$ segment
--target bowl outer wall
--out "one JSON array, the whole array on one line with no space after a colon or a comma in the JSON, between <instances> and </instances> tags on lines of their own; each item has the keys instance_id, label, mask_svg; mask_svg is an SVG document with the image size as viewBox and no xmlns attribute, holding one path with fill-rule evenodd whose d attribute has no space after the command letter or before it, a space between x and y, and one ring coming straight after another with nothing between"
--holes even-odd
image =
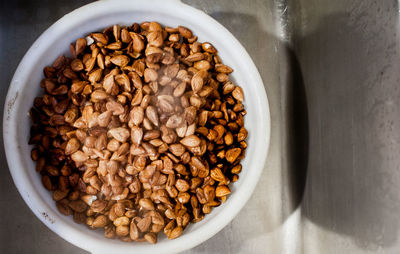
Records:
<instances>
[{"instance_id":1,"label":"bowl outer wall","mask_svg":"<svg viewBox=\"0 0 400 254\"><path fill-rule=\"evenodd\" d=\"M3 118L3 132L6 155L12 177L22 197L37 217L53 231L71 243L94 253L104 253L108 252L117 253L136 251L144 253L157 251L163 253L179 252L193 247L213 236L231 221L245 204L251 195L259 179L265 163L269 146L270 134L270 116L267 98L261 78L253 62L245 50L230 32L212 18L201 11L175 0L164 1L160 0L141 1L123 0L106 0L92 3L84 6L66 15L51 26L38 38L25 55L18 67L11 82L5 104ZM39 177L33 178L31 174L36 174L29 158L30 151L23 142L27 142L27 135L22 137L21 133L29 134L29 127L22 125L21 116L26 123L27 113L26 106L32 103L34 95L24 91L32 88L28 87L30 82L29 75L39 68L40 62L39 58L45 55L48 48L53 47L55 41L59 43L64 39L63 33L70 32L71 27L78 27L82 24L89 24L92 28L95 19L99 20L99 24L107 19L102 17L113 16L112 20L116 19L114 14L138 11L161 14L159 20L163 23L184 24L193 30L196 34L200 32L220 50L220 54L225 63L233 67L235 71L233 75L236 81L248 81L238 84L243 87L248 114L245 121L246 127L249 131L249 146L246 152L246 157L243 162L244 168L239 181L232 186L232 194L226 203L217 208L202 221L188 228L181 237L171 241L161 240L156 245L142 244L128 244L113 240L105 239L102 235L76 224L69 218L59 214L49 194L40 184L40 191L35 188L40 181ZM61 45L56 51L66 47ZM32 81L32 86L39 84ZM206 39L199 36L200 41ZM136 21L134 16L131 21ZM122 19L119 23L124 23Z\"/></svg>"}]
</instances>

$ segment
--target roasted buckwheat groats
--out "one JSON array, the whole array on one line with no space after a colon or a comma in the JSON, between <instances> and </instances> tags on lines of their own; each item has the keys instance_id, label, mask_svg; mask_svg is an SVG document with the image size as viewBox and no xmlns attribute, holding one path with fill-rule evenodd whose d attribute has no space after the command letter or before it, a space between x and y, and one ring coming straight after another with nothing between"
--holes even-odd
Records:
<instances>
[{"instance_id":1,"label":"roasted buckwheat groats","mask_svg":"<svg viewBox=\"0 0 400 254\"><path fill-rule=\"evenodd\" d=\"M84 223L91 229L103 228L105 237L112 238L116 237L124 241L147 241L156 244L158 232L163 231L170 240L179 237L189 222L198 222L215 207L224 202L230 193L229 184L237 180L242 167L240 162L244 155L247 133L244 124L243 90L229 80L229 75L233 70L222 63L213 45L208 42L200 43L189 28L181 26L177 28L163 27L158 22L146 22L129 26L113 26L79 39L69 47L72 57L59 56L52 65L44 68L45 77L40 85L44 90L44 96L36 98L30 113L32 121L30 144L34 146L31 155L42 178L43 186L51 192L58 209L63 215L72 215L76 223Z\"/></svg>"}]
</instances>

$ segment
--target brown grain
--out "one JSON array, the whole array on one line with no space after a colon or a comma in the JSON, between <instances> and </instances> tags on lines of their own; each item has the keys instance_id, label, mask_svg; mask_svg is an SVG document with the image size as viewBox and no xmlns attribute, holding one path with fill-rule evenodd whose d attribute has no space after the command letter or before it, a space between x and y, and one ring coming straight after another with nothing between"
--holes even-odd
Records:
<instances>
[{"instance_id":1,"label":"brown grain","mask_svg":"<svg viewBox=\"0 0 400 254\"><path fill-rule=\"evenodd\" d=\"M144 22L130 26L113 25L100 32L93 32L85 38L79 38L70 47L72 59L63 55L57 58L52 65L44 68L45 77L40 85L44 90L44 95L36 98L30 114L32 121L30 144L34 146L31 152L31 159L36 162L36 170L41 176L43 186L51 192L57 208L63 215L72 215L75 222L85 224L92 229L102 229L106 238L117 238L126 242L133 241L155 243L161 230L170 240L179 237L188 224L200 221L217 206L226 201L230 193L230 183L237 181L242 168L240 162L244 155L248 133L244 126L245 107L243 89L232 82L229 75L234 70L221 62L216 48L209 42L201 43L189 28L182 26L176 28L164 27L156 22Z\"/></svg>"}]
</instances>

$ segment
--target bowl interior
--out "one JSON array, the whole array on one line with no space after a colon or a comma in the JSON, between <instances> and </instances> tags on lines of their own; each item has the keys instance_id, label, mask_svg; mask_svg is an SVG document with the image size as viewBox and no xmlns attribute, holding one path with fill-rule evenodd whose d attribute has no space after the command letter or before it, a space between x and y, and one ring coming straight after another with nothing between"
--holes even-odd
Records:
<instances>
[{"instance_id":1,"label":"bowl interior","mask_svg":"<svg viewBox=\"0 0 400 254\"><path fill-rule=\"evenodd\" d=\"M269 112L265 92L257 70L248 55L232 35L220 25L203 13L178 2L162 1L116 1L92 4L81 8L67 15L46 31L38 40L27 53L16 72L9 91L4 119L4 132L8 163L15 182L21 194L32 210L47 226L67 240L85 249L95 252L138 250L136 251L162 250L166 252L183 250L192 247L212 236L228 223L237 213L247 200L255 186L264 164L269 142ZM242 162L243 166L239 181L231 185L232 193L226 203L215 209L200 222L187 227L181 237L172 241L161 238L155 246L145 243L126 244L115 240L105 239L101 231L92 231L81 225L75 224L71 218L59 214L49 192L42 186L40 178L30 157L31 148L27 143L29 137L30 121L28 114L34 99L41 91L39 84L43 76L43 68L51 63L61 54L69 55L68 49L71 42L93 31L99 31L112 24L128 25L134 22L153 21L159 21L162 25L174 27L180 25L187 26L197 35L200 41L209 41L216 47L223 62L234 69L233 78L235 83L241 86L244 90L247 115L245 119L245 125L249 132L248 145L245 158Z\"/></svg>"}]
</instances>

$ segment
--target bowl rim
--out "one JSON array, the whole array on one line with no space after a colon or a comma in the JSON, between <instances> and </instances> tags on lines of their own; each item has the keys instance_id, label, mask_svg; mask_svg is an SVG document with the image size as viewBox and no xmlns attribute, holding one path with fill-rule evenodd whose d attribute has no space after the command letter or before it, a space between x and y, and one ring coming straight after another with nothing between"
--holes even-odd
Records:
<instances>
[{"instance_id":1,"label":"bowl rim","mask_svg":"<svg viewBox=\"0 0 400 254\"><path fill-rule=\"evenodd\" d=\"M37 205L46 205L45 201L41 198L35 190L35 186L29 182L27 177L24 173L25 169L21 161L21 151L17 138L17 119L16 103L18 103L18 91L27 84L20 81L26 66L29 66L29 59L35 55L35 51L51 32L53 33L63 26L71 19L89 11L111 8L115 4L133 9L142 5L163 4L168 3L168 8L177 8L181 11L186 11L203 19L212 24L212 29L216 30L240 52L242 59L248 66L247 70L254 80L254 84L259 92L257 100L260 106L259 110L264 118L257 122L261 129L266 130L257 139L261 147L265 149L260 159L255 162L257 170L252 170L252 174L248 178L247 184L249 184L247 189L236 193L235 201L240 200L244 202L230 202L231 210L225 209L201 227L165 244L163 251L168 252L179 252L193 247L212 237L230 222L239 212L249 199L254 190L262 172L267 159L267 155L269 150L271 121L267 95L260 75L254 63L244 48L239 42L227 29L214 19L205 13L178 0L169 1L157 0L144 1L128 0L104 0L87 4L65 15L44 31L28 50L17 67L9 87L5 103L3 115L3 132L5 151L10 173L19 192L25 202L36 216L50 229L64 239L81 248L96 253L106 252L105 246L110 244L101 244L95 239L78 232L61 221L61 226L55 227L52 222L37 209ZM129 250L148 251L148 247L128 245L123 246L112 244L115 251L125 251ZM81 238L89 238L89 242L83 243ZM175 244L179 242L184 244Z\"/></svg>"}]
</instances>

